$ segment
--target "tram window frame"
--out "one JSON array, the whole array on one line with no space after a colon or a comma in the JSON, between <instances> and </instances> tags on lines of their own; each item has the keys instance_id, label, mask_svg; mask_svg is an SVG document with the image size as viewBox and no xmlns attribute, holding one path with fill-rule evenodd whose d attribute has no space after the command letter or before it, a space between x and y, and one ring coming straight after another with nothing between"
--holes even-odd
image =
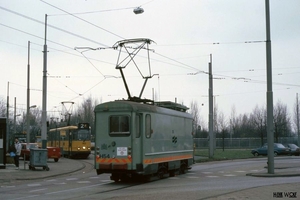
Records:
<instances>
[{"instance_id":1,"label":"tram window frame","mask_svg":"<svg viewBox=\"0 0 300 200\"><path fill-rule=\"evenodd\" d=\"M141 134L141 124L142 118L141 120L142 116L143 115L139 114L137 115L136 116L136 138L140 138Z\"/></svg>"},{"instance_id":2,"label":"tram window frame","mask_svg":"<svg viewBox=\"0 0 300 200\"><path fill-rule=\"evenodd\" d=\"M145 134L146 138L151 138L152 131L151 126L151 116L150 114L146 114L145 119Z\"/></svg>"},{"instance_id":3,"label":"tram window frame","mask_svg":"<svg viewBox=\"0 0 300 200\"><path fill-rule=\"evenodd\" d=\"M109 135L112 136L129 136L130 134L130 117L127 115L113 115L109 116Z\"/></svg>"}]
</instances>

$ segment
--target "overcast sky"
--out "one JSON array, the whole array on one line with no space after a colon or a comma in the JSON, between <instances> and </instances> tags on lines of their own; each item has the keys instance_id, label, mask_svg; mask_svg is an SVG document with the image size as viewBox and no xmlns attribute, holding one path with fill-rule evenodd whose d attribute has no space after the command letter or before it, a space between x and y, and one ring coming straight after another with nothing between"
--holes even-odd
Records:
<instances>
[{"instance_id":1,"label":"overcast sky","mask_svg":"<svg viewBox=\"0 0 300 200\"><path fill-rule=\"evenodd\" d=\"M148 38L154 41L150 46L150 63L151 75L160 74L149 79L142 97L152 99L154 90L156 101L175 101L190 106L191 101L198 102L203 120L208 121L208 66L211 53L214 79L213 91L218 109L229 118L233 105L238 114L250 113L257 104L260 108L266 105L266 51L265 0L177 0L147 0L143 1L123 0L46 0L42 1L32 0L23 1L13 0L0 0L0 63L1 67L0 96L6 99L8 81L9 85L10 104L12 107L16 96L18 112L26 111L27 66L28 60L28 41L30 41L30 82L31 94L30 105L36 105L42 108L42 92L43 50L45 31L45 14L47 14L48 76L47 110L49 115L54 115L50 112L61 108L61 102L72 101L77 105L90 96L105 102L128 97L119 71L115 69L119 52L110 48L92 51L75 50L75 47L88 47L93 48L112 47L117 41L135 38ZM291 114L300 88L300 58L299 54L300 44L300 0L270 0L273 85L274 104L280 101L287 106ZM134 65L129 65L124 70L132 96L139 96L144 80ZM150 73L145 50L142 50L137 58L137 63L142 74L148 77ZM133 13L133 9L139 6L144 9L144 13L137 15Z\"/></svg>"}]
</instances>

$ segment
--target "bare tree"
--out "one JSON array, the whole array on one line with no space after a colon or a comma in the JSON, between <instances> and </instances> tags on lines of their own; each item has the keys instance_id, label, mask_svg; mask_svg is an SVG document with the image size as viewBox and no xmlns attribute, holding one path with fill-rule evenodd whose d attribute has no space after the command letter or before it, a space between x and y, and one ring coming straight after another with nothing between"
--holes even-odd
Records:
<instances>
[{"instance_id":1,"label":"bare tree","mask_svg":"<svg viewBox=\"0 0 300 200\"><path fill-rule=\"evenodd\" d=\"M291 127L290 118L287 111L287 106L278 101L274 108L274 118L275 134L275 138L277 143L278 141L278 137L289 136L290 136L291 131Z\"/></svg>"},{"instance_id":2,"label":"bare tree","mask_svg":"<svg viewBox=\"0 0 300 200\"><path fill-rule=\"evenodd\" d=\"M190 107L189 112L193 117L194 124L196 127L194 128L197 128L200 124L200 116L198 104L196 101L192 101L190 104Z\"/></svg>"},{"instance_id":3,"label":"bare tree","mask_svg":"<svg viewBox=\"0 0 300 200\"><path fill-rule=\"evenodd\" d=\"M252 127L249 118L250 120L249 114L241 114L237 117L236 118L235 123L235 127L234 136L237 137L247 137L251 136L252 131L253 132L251 128Z\"/></svg>"},{"instance_id":4,"label":"bare tree","mask_svg":"<svg viewBox=\"0 0 300 200\"><path fill-rule=\"evenodd\" d=\"M92 135L94 135L94 123L95 119L94 110L97 104L98 106L99 102L99 101L95 99L93 99L90 95L88 98L83 101L81 105L78 106L77 111L76 109L72 118L72 122L73 124L77 124L80 122L85 122L90 124L91 128Z\"/></svg>"},{"instance_id":5,"label":"bare tree","mask_svg":"<svg viewBox=\"0 0 300 200\"><path fill-rule=\"evenodd\" d=\"M3 98L1 96L0 99L0 117L5 117L6 115L6 104Z\"/></svg>"},{"instance_id":6,"label":"bare tree","mask_svg":"<svg viewBox=\"0 0 300 200\"><path fill-rule=\"evenodd\" d=\"M200 110L198 104L196 101L192 101L190 105L189 113L193 116L194 125L195 137L197 138L201 137L201 133L203 132L203 128L204 128L202 124L201 125Z\"/></svg>"},{"instance_id":7,"label":"bare tree","mask_svg":"<svg viewBox=\"0 0 300 200\"><path fill-rule=\"evenodd\" d=\"M216 104L214 104L213 115L214 130L214 132L216 135L219 131L218 116L219 112L218 114L219 110L218 112L218 105Z\"/></svg>"},{"instance_id":8,"label":"bare tree","mask_svg":"<svg viewBox=\"0 0 300 200\"><path fill-rule=\"evenodd\" d=\"M295 130L297 137L298 135L298 145L300 145L300 123L299 125L300 114L299 110L300 104L298 100L298 92L296 95L296 101L294 105L294 116L293 120L294 126L294 132Z\"/></svg>"},{"instance_id":9,"label":"bare tree","mask_svg":"<svg viewBox=\"0 0 300 200\"><path fill-rule=\"evenodd\" d=\"M224 113L220 111L218 114L218 119L217 123L222 135L222 142L223 150L224 152L225 142L224 144L225 136L225 135L228 131L228 120L226 120Z\"/></svg>"},{"instance_id":10,"label":"bare tree","mask_svg":"<svg viewBox=\"0 0 300 200\"><path fill-rule=\"evenodd\" d=\"M266 135L266 109L263 107L259 108L257 104L253 111L251 115L250 113L250 119L254 127L253 128L257 131L259 136L260 136L261 140L261 145L265 144L264 143L264 135Z\"/></svg>"},{"instance_id":11,"label":"bare tree","mask_svg":"<svg viewBox=\"0 0 300 200\"><path fill-rule=\"evenodd\" d=\"M229 127L230 131L230 134L231 138L233 134L234 135L237 125L236 121L237 123L236 109L234 105L233 105L231 109L230 124L230 129Z\"/></svg>"}]
</instances>

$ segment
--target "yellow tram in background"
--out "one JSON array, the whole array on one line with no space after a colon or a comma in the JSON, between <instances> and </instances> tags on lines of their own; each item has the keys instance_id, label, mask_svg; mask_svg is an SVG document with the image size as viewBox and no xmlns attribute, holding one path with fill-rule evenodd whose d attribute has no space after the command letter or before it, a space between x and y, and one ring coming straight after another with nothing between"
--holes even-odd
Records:
<instances>
[{"instance_id":1,"label":"yellow tram in background","mask_svg":"<svg viewBox=\"0 0 300 200\"><path fill-rule=\"evenodd\" d=\"M50 129L48 133L47 146L56 147L60 147L62 155L62 156L72 158L86 158L90 155L91 151L91 132L90 128L89 123L79 123L78 126L69 126L61 127Z\"/></svg>"}]
</instances>

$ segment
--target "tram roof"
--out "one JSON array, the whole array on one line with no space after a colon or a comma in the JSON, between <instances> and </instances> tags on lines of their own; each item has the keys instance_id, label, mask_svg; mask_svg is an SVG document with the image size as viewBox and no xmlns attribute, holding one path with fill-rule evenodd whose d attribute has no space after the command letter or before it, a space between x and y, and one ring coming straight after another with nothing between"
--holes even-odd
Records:
<instances>
[{"instance_id":1,"label":"tram roof","mask_svg":"<svg viewBox=\"0 0 300 200\"><path fill-rule=\"evenodd\" d=\"M165 101L167 102L163 102L147 103L143 103L131 101L123 100L116 100L118 101L113 101L100 104L95 107L95 112L106 112L110 111L114 112L119 111L129 111L127 110L146 112L160 113L164 113L170 115L176 115L181 116L190 117L190 114L185 111L189 109L186 106L171 102Z\"/></svg>"},{"instance_id":2,"label":"tram roof","mask_svg":"<svg viewBox=\"0 0 300 200\"><path fill-rule=\"evenodd\" d=\"M169 101L163 101L161 102L155 102L155 106L156 104L157 106L166 108L175 110L179 111L186 112L189 108L181 104L176 103Z\"/></svg>"},{"instance_id":3,"label":"tram roof","mask_svg":"<svg viewBox=\"0 0 300 200\"><path fill-rule=\"evenodd\" d=\"M49 130L50 132L54 131L69 130L69 129L73 130L78 129L78 126L67 126L63 127L53 128Z\"/></svg>"}]
</instances>

